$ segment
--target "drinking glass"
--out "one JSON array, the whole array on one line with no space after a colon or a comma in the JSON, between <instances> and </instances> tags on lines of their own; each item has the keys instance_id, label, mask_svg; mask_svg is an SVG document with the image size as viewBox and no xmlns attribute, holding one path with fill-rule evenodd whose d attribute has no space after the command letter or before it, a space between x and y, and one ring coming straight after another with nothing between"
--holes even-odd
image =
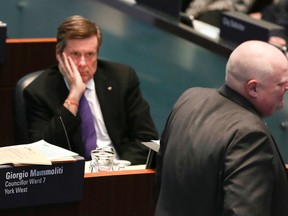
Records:
<instances>
[{"instance_id":1,"label":"drinking glass","mask_svg":"<svg viewBox=\"0 0 288 216\"><path fill-rule=\"evenodd\" d=\"M92 159L90 164L90 168L91 172L96 172L113 171L114 162L115 156L115 149L112 147L97 147L96 149L91 151L91 157Z\"/></svg>"}]
</instances>

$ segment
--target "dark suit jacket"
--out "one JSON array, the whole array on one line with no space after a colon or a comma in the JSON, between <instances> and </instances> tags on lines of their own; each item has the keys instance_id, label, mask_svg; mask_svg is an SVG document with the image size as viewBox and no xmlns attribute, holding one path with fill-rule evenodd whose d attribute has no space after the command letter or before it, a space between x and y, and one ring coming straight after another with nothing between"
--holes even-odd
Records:
<instances>
[{"instance_id":1,"label":"dark suit jacket","mask_svg":"<svg viewBox=\"0 0 288 216\"><path fill-rule=\"evenodd\" d=\"M244 98L225 85L219 92L215 89L193 88L185 92L177 102L168 120L161 138L160 149L157 160L157 187L160 191L156 211L156 216L185 216L189 215L198 216L269 216L281 216L288 215L288 184L284 164L273 140L265 124L253 106Z\"/></svg>"},{"instance_id":2,"label":"dark suit jacket","mask_svg":"<svg viewBox=\"0 0 288 216\"><path fill-rule=\"evenodd\" d=\"M145 163L147 155L147 150L139 141L148 141L152 139L157 139L157 133L153 122L149 112L149 106L142 96L139 85L138 77L133 69L125 65L99 60L97 71L94 77L96 90L104 120L108 133L121 159L129 160L134 164ZM68 94L68 90L63 78L57 66L47 70L28 86L24 91L24 96L27 107L27 113L29 125L29 133L32 141L43 139L53 144L69 149L69 141L71 146L71 150L84 156L84 147L81 140L80 118L73 115L62 105ZM68 141L63 127L67 130L69 139Z\"/></svg>"}]
</instances>

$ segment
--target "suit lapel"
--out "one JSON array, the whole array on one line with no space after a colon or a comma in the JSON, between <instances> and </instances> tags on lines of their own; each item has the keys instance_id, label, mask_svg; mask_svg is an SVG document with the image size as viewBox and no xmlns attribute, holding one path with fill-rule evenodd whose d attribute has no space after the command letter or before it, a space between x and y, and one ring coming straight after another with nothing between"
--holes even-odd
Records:
<instances>
[{"instance_id":1,"label":"suit lapel","mask_svg":"<svg viewBox=\"0 0 288 216\"><path fill-rule=\"evenodd\" d=\"M115 109L115 106L117 106L117 93L116 95L117 90L115 84L115 83L107 74L109 73L104 72L101 68L99 69L98 69L94 77L96 92L99 102L104 121L109 135L113 137L112 133L115 131L114 127L115 125L113 124L114 120L117 115L117 110L119 109Z\"/></svg>"}]
</instances>

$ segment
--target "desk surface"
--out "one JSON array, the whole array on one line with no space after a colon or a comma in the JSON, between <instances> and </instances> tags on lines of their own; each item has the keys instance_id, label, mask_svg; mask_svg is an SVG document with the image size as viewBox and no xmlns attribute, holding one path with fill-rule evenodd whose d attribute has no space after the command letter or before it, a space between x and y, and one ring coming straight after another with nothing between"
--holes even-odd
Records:
<instances>
[{"instance_id":1,"label":"desk surface","mask_svg":"<svg viewBox=\"0 0 288 216\"><path fill-rule=\"evenodd\" d=\"M40 216L52 215L87 216L93 215L102 216L113 216L117 215L134 216L150 216L154 215L155 208L154 191L154 178L155 170L143 169L141 170L132 170L97 173L89 173L85 174L83 194L83 199L78 202L57 204L41 206L35 206L23 208L0 210L0 215L11 216Z\"/></svg>"},{"instance_id":2,"label":"desk surface","mask_svg":"<svg viewBox=\"0 0 288 216\"><path fill-rule=\"evenodd\" d=\"M213 52L221 55L225 57L228 57L233 49L234 49L236 45L230 42L220 39L212 39L196 31L191 27L187 25L182 23L178 20L164 15L149 8L142 7L136 4L132 4L128 1L120 0L95 0L101 2L112 7L129 15L137 19L147 23L153 26L175 35L179 37L201 46Z\"/></svg>"}]
</instances>

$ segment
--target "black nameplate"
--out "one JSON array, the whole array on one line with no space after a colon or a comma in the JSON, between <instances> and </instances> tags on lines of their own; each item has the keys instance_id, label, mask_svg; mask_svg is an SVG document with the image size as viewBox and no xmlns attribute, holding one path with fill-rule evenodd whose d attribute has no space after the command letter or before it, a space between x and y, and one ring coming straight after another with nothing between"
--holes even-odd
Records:
<instances>
[{"instance_id":1,"label":"black nameplate","mask_svg":"<svg viewBox=\"0 0 288 216\"><path fill-rule=\"evenodd\" d=\"M279 32L283 32L285 31L284 27L262 20L257 20L249 16L249 15L238 12L223 12L221 17L220 34L220 38L233 42L237 43L241 43L245 41L251 40L255 40L268 41L269 37L275 33Z\"/></svg>"},{"instance_id":2,"label":"black nameplate","mask_svg":"<svg viewBox=\"0 0 288 216\"><path fill-rule=\"evenodd\" d=\"M46 166L44 165L28 166L14 167L0 166L0 209L9 208L13 208L58 203L78 201L82 198L84 175L85 160L81 157L77 157L80 159L75 162L58 163L56 164Z\"/></svg>"}]
</instances>

